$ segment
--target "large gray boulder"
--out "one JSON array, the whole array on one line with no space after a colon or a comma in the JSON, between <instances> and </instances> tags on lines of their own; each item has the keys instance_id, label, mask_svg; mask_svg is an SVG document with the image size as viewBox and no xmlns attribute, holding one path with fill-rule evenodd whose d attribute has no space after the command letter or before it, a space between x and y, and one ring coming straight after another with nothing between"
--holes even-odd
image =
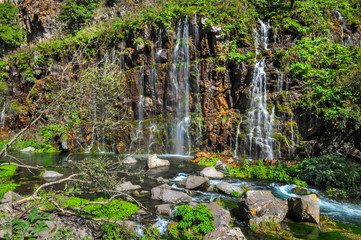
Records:
<instances>
[{"instance_id":1,"label":"large gray boulder","mask_svg":"<svg viewBox=\"0 0 361 240\"><path fill-rule=\"evenodd\" d=\"M158 186L151 189L151 198L156 200L160 200L165 202L176 203L186 202L188 203L192 201L192 197L189 196L185 193L177 191L171 190L171 188L169 185L165 184Z\"/></svg>"},{"instance_id":2,"label":"large gray boulder","mask_svg":"<svg viewBox=\"0 0 361 240\"><path fill-rule=\"evenodd\" d=\"M200 175L208 178L221 178L223 177L223 173L222 173L218 171L213 167L207 167L203 169L200 173Z\"/></svg>"},{"instance_id":3,"label":"large gray boulder","mask_svg":"<svg viewBox=\"0 0 361 240\"><path fill-rule=\"evenodd\" d=\"M318 224L320 220L320 215L319 217L320 210L319 205L316 194L309 194L311 195L307 195L299 197L293 197L288 199L288 208L289 208L288 212L287 217L300 222L309 222Z\"/></svg>"},{"instance_id":4,"label":"large gray boulder","mask_svg":"<svg viewBox=\"0 0 361 240\"><path fill-rule=\"evenodd\" d=\"M232 228L224 226L220 226L222 227L218 227L213 231L211 232L206 234L203 238L205 240L246 240L240 228Z\"/></svg>"},{"instance_id":5,"label":"large gray boulder","mask_svg":"<svg viewBox=\"0 0 361 240\"><path fill-rule=\"evenodd\" d=\"M63 178L63 174L59 173L55 171L46 171L42 174L42 178L43 177L45 181L55 181L61 178L62 176Z\"/></svg>"},{"instance_id":6,"label":"large gray boulder","mask_svg":"<svg viewBox=\"0 0 361 240\"><path fill-rule=\"evenodd\" d=\"M227 210L218 205L218 203L214 202L212 203L206 204L208 211L209 209L214 217L214 220L215 228L223 226L228 226L232 219L230 212Z\"/></svg>"},{"instance_id":7,"label":"large gray boulder","mask_svg":"<svg viewBox=\"0 0 361 240\"><path fill-rule=\"evenodd\" d=\"M116 187L116 191L122 192L127 191L131 191L141 189L141 186L139 185L133 185L130 181L126 181L128 182L125 182L117 186Z\"/></svg>"},{"instance_id":8,"label":"large gray boulder","mask_svg":"<svg viewBox=\"0 0 361 240\"><path fill-rule=\"evenodd\" d=\"M246 224L249 226L263 222L279 222L283 221L287 213L287 200L283 200L276 197L272 195L271 191L248 191L239 201L238 203L241 215Z\"/></svg>"},{"instance_id":9,"label":"large gray boulder","mask_svg":"<svg viewBox=\"0 0 361 240\"><path fill-rule=\"evenodd\" d=\"M237 192L242 195L245 191L240 187L234 185L227 182L221 182L217 184L216 185L217 189L226 194L231 195L232 192Z\"/></svg>"},{"instance_id":10,"label":"large gray boulder","mask_svg":"<svg viewBox=\"0 0 361 240\"><path fill-rule=\"evenodd\" d=\"M177 186L182 187L188 189L205 188L207 188L209 185L209 180L207 177L197 176L191 175L186 179L182 181L178 182L177 181Z\"/></svg>"},{"instance_id":11,"label":"large gray boulder","mask_svg":"<svg viewBox=\"0 0 361 240\"><path fill-rule=\"evenodd\" d=\"M156 154L155 154L148 156L148 168L151 168L149 169L165 166L169 166L170 164L168 160L158 158Z\"/></svg>"}]
</instances>

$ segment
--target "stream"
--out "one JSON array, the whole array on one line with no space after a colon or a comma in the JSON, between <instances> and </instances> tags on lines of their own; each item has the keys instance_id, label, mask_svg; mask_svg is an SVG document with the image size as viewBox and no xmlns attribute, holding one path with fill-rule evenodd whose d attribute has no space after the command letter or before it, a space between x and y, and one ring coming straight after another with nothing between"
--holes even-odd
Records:
<instances>
[{"instance_id":1,"label":"stream","mask_svg":"<svg viewBox=\"0 0 361 240\"><path fill-rule=\"evenodd\" d=\"M148 170L144 176L133 176L121 175L121 177L125 177L126 181L130 181L134 184L141 185L143 190L150 190L154 187L160 185L155 179L159 177L170 180L169 185L175 190L184 190L176 185L176 182L184 180L190 175L197 175L204 168L190 161L192 156L170 155L159 155L159 157L170 161L170 166L153 169ZM345 201L331 199L326 197L326 193L320 190L309 187L310 192L317 194L320 207L320 214L325 215L332 219L345 223L349 223L361 227L361 205ZM54 170L63 173L65 177L70 175L73 171L69 166L68 155L62 154L28 153L13 153L13 155L19 158L26 164L43 166L48 170ZM238 186L246 185L250 190L270 190L276 197L285 198L298 196L291 191L296 185L249 179L227 178L217 180L210 180L210 184L214 185L222 181L228 182ZM25 195L30 194L36 184L41 184L45 182L43 179L25 169L19 169L14 181L21 185L14 191L20 194ZM153 222L153 226L157 226L161 233L165 233L167 225L172 221L168 218L159 217L155 213L155 205L164 204L164 202L150 199L150 197L136 198L150 210L150 216L134 219L142 222L145 218ZM197 190L193 196L193 202L204 203L212 202L217 198L226 199L237 204L238 198L221 194L217 192L208 192ZM116 161L122 160L125 156L109 153L96 154L74 154L69 157L72 161L80 161L83 159L91 157L106 157ZM139 160L137 164L130 166L125 166L131 170L147 169L146 165L148 155L134 155L135 158ZM142 230L138 228L138 232L141 234ZM64 186L57 186L60 189Z\"/></svg>"}]
</instances>

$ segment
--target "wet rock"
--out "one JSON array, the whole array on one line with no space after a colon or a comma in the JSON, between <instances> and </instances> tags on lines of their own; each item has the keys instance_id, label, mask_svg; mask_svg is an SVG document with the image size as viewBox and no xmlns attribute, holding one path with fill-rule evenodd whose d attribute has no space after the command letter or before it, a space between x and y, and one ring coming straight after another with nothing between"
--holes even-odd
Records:
<instances>
[{"instance_id":1,"label":"wet rock","mask_svg":"<svg viewBox=\"0 0 361 240\"><path fill-rule=\"evenodd\" d=\"M148 213L143 209L139 209L136 213L136 215L148 215Z\"/></svg>"},{"instance_id":2,"label":"wet rock","mask_svg":"<svg viewBox=\"0 0 361 240\"><path fill-rule=\"evenodd\" d=\"M121 161L125 164L136 164L138 161L133 157L129 156L125 158Z\"/></svg>"},{"instance_id":3,"label":"wet rock","mask_svg":"<svg viewBox=\"0 0 361 240\"><path fill-rule=\"evenodd\" d=\"M249 191L245 193L238 203L241 215L246 224L249 226L263 222L281 222L285 217L287 213L287 200L283 200L276 197L272 195L271 191Z\"/></svg>"},{"instance_id":4,"label":"wet rock","mask_svg":"<svg viewBox=\"0 0 361 240\"><path fill-rule=\"evenodd\" d=\"M185 193L189 195L189 196L193 196L195 193L195 191L187 189L185 189Z\"/></svg>"},{"instance_id":5,"label":"wet rock","mask_svg":"<svg viewBox=\"0 0 361 240\"><path fill-rule=\"evenodd\" d=\"M293 188L291 192L296 194L299 195L307 195L311 194L311 191L305 188L303 188L298 186L294 188L294 190Z\"/></svg>"},{"instance_id":6,"label":"wet rock","mask_svg":"<svg viewBox=\"0 0 361 240\"><path fill-rule=\"evenodd\" d=\"M211 232L206 234L203 238L205 240L246 240L240 228L232 228L224 226L222 226L215 229L215 230Z\"/></svg>"},{"instance_id":7,"label":"wet rock","mask_svg":"<svg viewBox=\"0 0 361 240\"><path fill-rule=\"evenodd\" d=\"M59 179L64 175L55 171L45 171L42 176L43 177L45 181L49 181L49 182L58 180Z\"/></svg>"},{"instance_id":8,"label":"wet rock","mask_svg":"<svg viewBox=\"0 0 361 240\"><path fill-rule=\"evenodd\" d=\"M209 178L223 178L223 173L222 173L218 171L213 167L207 167L203 169L200 173L201 176Z\"/></svg>"},{"instance_id":9,"label":"wet rock","mask_svg":"<svg viewBox=\"0 0 361 240\"><path fill-rule=\"evenodd\" d=\"M158 183L168 183L171 182L167 179L162 178L164 177L159 177L156 179Z\"/></svg>"},{"instance_id":10,"label":"wet rock","mask_svg":"<svg viewBox=\"0 0 361 240\"><path fill-rule=\"evenodd\" d=\"M34 152L36 149L33 147L29 147L25 148L19 151L24 152Z\"/></svg>"},{"instance_id":11,"label":"wet rock","mask_svg":"<svg viewBox=\"0 0 361 240\"><path fill-rule=\"evenodd\" d=\"M177 186L188 189L206 188L209 186L209 180L207 177L197 176L191 175L186 179L182 181L178 182L177 181Z\"/></svg>"},{"instance_id":12,"label":"wet rock","mask_svg":"<svg viewBox=\"0 0 361 240\"><path fill-rule=\"evenodd\" d=\"M240 187L234 185L227 182L223 182L216 184L217 189L226 194L231 195L232 192L237 192L242 195L245 191Z\"/></svg>"},{"instance_id":13,"label":"wet rock","mask_svg":"<svg viewBox=\"0 0 361 240\"><path fill-rule=\"evenodd\" d=\"M207 192L213 192L214 190L214 185L210 185L207 189Z\"/></svg>"},{"instance_id":14,"label":"wet rock","mask_svg":"<svg viewBox=\"0 0 361 240\"><path fill-rule=\"evenodd\" d=\"M169 185L165 184L155 187L151 189L151 198L156 200L160 200L166 202L174 203L187 202L187 203L192 201L192 198L185 193L177 191L171 190L171 188Z\"/></svg>"},{"instance_id":15,"label":"wet rock","mask_svg":"<svg viewBox=\"0 0 361 240\"><path fill-rule=\"evenodd\" d=\"M121 184L116 187L116 191L122 192L127 191L131 191L141 189L141 186L139 185L133 185L130 181L126 181L128 182L125 182Z\"/></svg>"},{"instance_id":16,"label":"wet rock","mask_svg":"<svg viewBox=\"0 0 361 240\"><path fill-rule=\"evenodd\" d=\"M172 216L172 211L173 205L171 204L161 204L163 205L158 205L157 208L157 210L156 210L158 214L163 215Z\"/></svg>"},{"instance_id":17,"label":"wet rock","mask_svg":"<svg viewBox=\"0 0 361 240\"><path fill-rule=\"evenodd\" d=\"M316 194L312 194L308 195L299 197L293 197L288 199L288 206L289 210L287 216L292 219L296 221L303 222L319 223L320 219L319 214L320 210L319 205Z\"/></svg>"},{"instance_id":18,"label":"wet rock","mask_svg":"<svg viewBox=\"0 0 361 240\"><path fill-rule=\"evenodd\" d=\"M218 203L214 202L212 203L206 204L208 211L209 209L214 217L214 223L216 228L222 226L228 226L232 218L230 212L227 210L218 205Z\"/></svg>"},{"instance_id":19,"label":"wet rock","mask_svg":"<svg viewBox=\"0 0 361 240\"><path fill-rule=\"evenodd\" d=\"M155 154L148 156L148 168L151 168L149 169L165 166L169 166L170 164L168 160L166 160L158 158L156 154Z\"/></svg>"}]
</instances>

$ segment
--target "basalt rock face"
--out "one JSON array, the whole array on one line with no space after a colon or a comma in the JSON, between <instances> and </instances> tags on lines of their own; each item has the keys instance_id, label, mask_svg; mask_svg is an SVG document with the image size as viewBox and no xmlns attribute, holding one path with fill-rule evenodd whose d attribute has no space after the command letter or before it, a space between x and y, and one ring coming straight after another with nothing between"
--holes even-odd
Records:
<instances>
[{"instance_id":1,"label":"basalt rock face","mask_svg":"<svg viewBox=\"0 0 361 240\"><path fill-rule=\"evenodd\" d=\"M68 114L58 115L54 118L68 126L67 131L54 135L50 143L65 151L113 151L121 153L176 153L186 155L202 150L217 152L231 149L232 154L236 156L247 153L249 137L253 134L249 132L248 114L252 101L251 89L257 70L253 61L236 62L219 56L225 55L229 50L230 36L225 35L223 29L216 26L211 27L205 26L205 20L196 15L172 20L171 27L145 25L136 31L130 30L121 41L99 46L97 59L92 60L100 70L109 66L103 75L116 74L123 87L116 90L115 83L108 86L88 85L75 90L72 99L82 98L73 108L77 115L75 120ZM291 35L278 35L273 31L269 31L269 39L274 39L262 53L264 59L265 93L267 100L267 110L273 118L270 133L272 144L273 158L288 159L301 151L296 147L304 138L307 151L300 153L307 155L317 154L318 136L323 130L322 120L312 113L306 113L292 107L291 103L301 99L302 87L298 82L287 78L279 69L278 63L273 63L272 55L279 46L292 46L294 39ZM11 131L17 131L30 123L35 109L47 104L52 100L47 95L50 89L55 92L65 88L82 77L79 72L86 67L78 65L72 68L72 56L56 56L49 65L38 63L40 55L35 52L29 58L29 64L34 74L30 79L16 63L8 68L8 90L4 107L4 124L0 132L3 139ZM256 47L249 41L236 51L244 54ZM21 112L11 111L9 105L15 99L19 106L25 106ZM43 26L43 34L52 32L53 25ZM261 35L261 25L257 23L256 30ZM116 5L118 1L109 1L109 5ZM43 118L41 124L46 124L49 119ZM128 124L119 124L119 120L124 121ZM29 95L33 90L37 95ZM112 86L115 90L109 91ZM59 113L66 112L60 109ZM54 11L54 17L58 10ZM33 104L27 104L31 100Z\"/></svg>"}]
</instances>

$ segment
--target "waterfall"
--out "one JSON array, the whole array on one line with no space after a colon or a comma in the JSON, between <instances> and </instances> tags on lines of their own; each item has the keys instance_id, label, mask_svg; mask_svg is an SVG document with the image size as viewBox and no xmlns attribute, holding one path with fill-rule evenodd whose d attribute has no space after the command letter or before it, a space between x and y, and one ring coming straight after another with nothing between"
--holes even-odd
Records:
<instances>
[{"instance_id":1,"label":"waterfall","mask_svg":"<svg viewBox=\"0 0 361 240\"><path fill-rule=\"evenodd\" d=\"M151 148L153 144L154 140L155 130L156 132L157 127L155 123L151 123L153 124L148 128L150 129L150 133L148 145L148 154L150 154Z\"/></svg>"},{"instance_id":2,"label":"waterfall","mask_svg":"<svg viewBox=\"0 0 361 240\"><path fill-rule=\"evenodd\" d=\"M6 117L5 113L6 105L4 102L3 108L1 112L0 121L0 127L3 128L5 124L5 115Z\"/></svg>"},{"instance_id":3,"label":"waterfall","mask_svg":"<svg viewBox=\"0 0 361 240\"><path fill-rule=\"evenodd\" d=\"M138 123L136 131L132 136L131 138L131 142L129 150L129 154L131 154L131 152L133 145L134 142L138 143L138 140L143 138L143 131L144 111L144 67L142 64L139 74L140 74L139 79L139 92L137 105L138 115Z\"/></svg>"},{"instance_id":4,"label":"waterfall","mask_svg":"<svg viewBox=\"0 0 361 240\"><path fill-rule=\"evenodd\" d=\"M353 42L351 38L351 32L347 27L347 19L344 18L339 11L336 10L337 17L339 22L340 22L341 32L341 40L343 45L347 45L349 46L353 45ZM347 38L345 38L345 31L347 35Z\"/></svg>"},{"instance_id":5,"label":"waterfall","mask_svg":"<svg viewBox=\"0 0 361 240\"><path fill-rule=\"evenodd\" d=\"M268 112L267 101L267 76L265 70L265 58L257 59L256 55L256 62L254 70L252 82L250 88L250 99L251 99L249 112L247 113L249 133L247 134L248 140L248 148L245 153L253 159L265 158L270 159L274 159L273 150L274 140L273 136L274 114L275 109L273 108L271 114ZM268 50L268 32L270 28L270 22L266 25L260 19L261 29L261 34L260 36L255 28L254 30L256 54L258 54L259 43L261 40L264 50Z\"/></svg>"},{"instance_id":6,"label":"waterfall","mask_svg":"<svg viewBox=\"0 0 361 240\"><path fill-rule=\"evenodd\" d=\"M196 81L196 104L197 108L196 110L199 115L198 118L198 119L199 137L202 138L202 123L201 119L202 109L201 105L200 88L200 76L199 67L199 63L200 62L196 61L195 66L196 76L197 74Z\"/></svg>"},{"instance_id":7,"label":"waterfall","mask_svg":"<svg viewBox=\"0 0 361 240\"><path fill-rule=\"evenodd\" d=\"M179 21L176 39L177 39L176 44L173 51L171 60L172 66L170 77L174 88L177 101L176 125L175 134L175 148L176 154L185 154L187 149L187 153L190 154L191 146L189 131L190 118L189 111L189 98L190 100L189 79L189 30L188 19L186 18L183 25L182 25L181 21Z\"/></svg>"},{"instance_id":8,"label":"waterfall","mask_svg":"<svg viewBox=\"0 0 361 240\"><path fill-rule=\"evenodd\" d=\"M238 124L237 128L236 141L234 152L234 158L237 159L238 157L237 153L238 145L238 139L240 132L240 126L243 120L243 119L242 117Z\"/></svg>"}]
</instances>

